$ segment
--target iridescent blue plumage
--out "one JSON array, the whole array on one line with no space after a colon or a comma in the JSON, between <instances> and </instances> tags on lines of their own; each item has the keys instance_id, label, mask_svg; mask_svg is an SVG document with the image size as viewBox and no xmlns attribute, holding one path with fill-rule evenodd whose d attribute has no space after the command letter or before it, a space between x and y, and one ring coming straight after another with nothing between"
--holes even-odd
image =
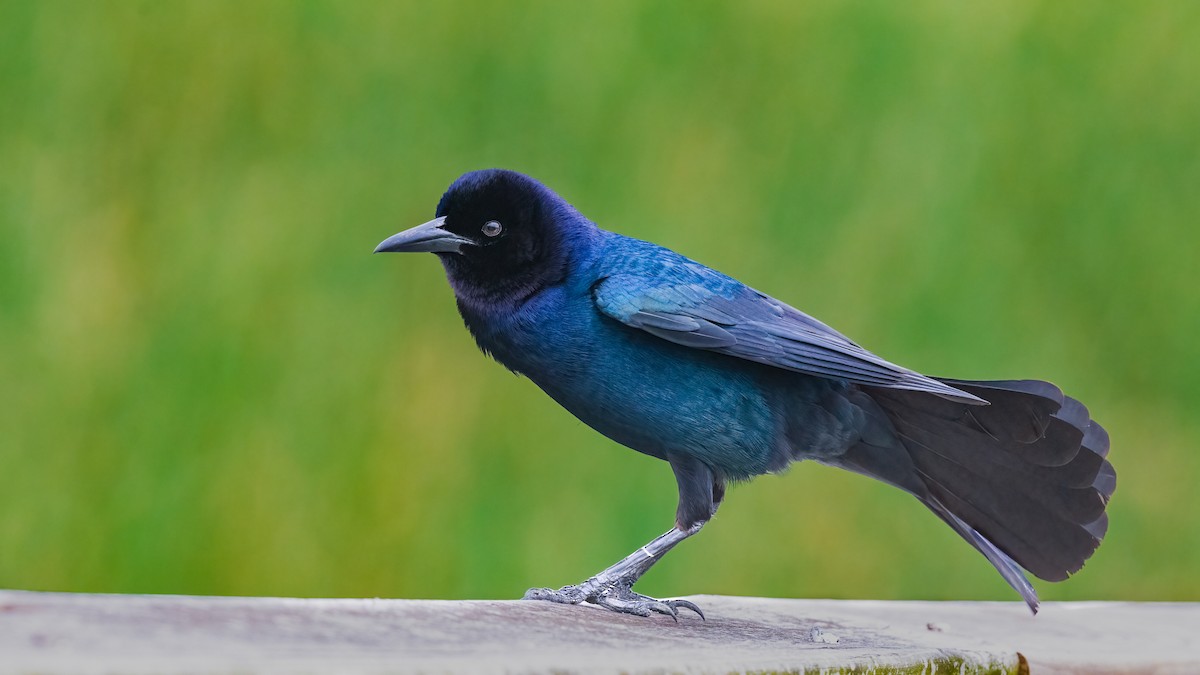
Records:
<instances>
[{"instance_id":1,"label":"iridescent blue plumage","mask_svg":"<svg viewBox=\"0 0 1200 675\"><path fill-rule=\"evenodd\" d=\"M516 172L492 170L468 173L453 184L438 205L436 220L386 240L377 251L433 251L441 257L465 322L481 349L515 372L523 374L581 420L617 442L670 463L681 491L675 528L625 560L578 586L531 590L529 597L564 602L594 601L618 611L675 613L682 601L661 602L633 593L630 587L660 555L699 529L720 506L726 480L742 480L809 458L877 478L909 492L983 553L1034 609L1038 600L1019 568L1055 581L1078 569L1102 539L1107 523L1104 507L1115 486L1115 474L1105 458L1108 438L1083 406L1048 383L1036 381L976 382L931 378L886 361L800 311L668 249L600 229L548 188Z\"/></svg>"}]
</instances>

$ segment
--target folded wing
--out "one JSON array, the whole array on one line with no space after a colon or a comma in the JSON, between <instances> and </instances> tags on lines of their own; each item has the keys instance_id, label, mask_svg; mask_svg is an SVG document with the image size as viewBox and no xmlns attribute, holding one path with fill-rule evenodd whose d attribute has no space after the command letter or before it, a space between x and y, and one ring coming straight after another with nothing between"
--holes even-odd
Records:
<instances>
[{"instance_id":1,"label":"folded wing","mask_svg":"<svg viewBox=\"0 0 1200 675\"><path fill-rule=\"evenodd\" d=\"M967 392L889 362L869 352L826 325L796 309L707 268L682 258L674 265L658 267L651 273L624 272L605 277L592 287L594 300L600 312L629 326L683 346L707 350L792 371L870 386L926 392L960 402L987 405L985 401Z\"/></svg>"}]
</instances>

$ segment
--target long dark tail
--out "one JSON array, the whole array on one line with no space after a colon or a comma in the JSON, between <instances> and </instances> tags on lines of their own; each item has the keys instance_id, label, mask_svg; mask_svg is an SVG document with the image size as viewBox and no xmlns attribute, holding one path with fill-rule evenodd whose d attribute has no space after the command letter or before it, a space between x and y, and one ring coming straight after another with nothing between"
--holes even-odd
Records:
<instances>
[{"instance_id":1,"label":"long dark tail","mask_svg":"<svg viewBox=\"0 0 1200 675\"><path fill-rule=\"evenodd\" d=\"M925 393L881 388L865 388L854 394L854 402L868 414L862 440L834 463L839 466L883 480L910 492L987 557L1036 613L1038 598L1020 568L1046 581L1060 581L1079 570L1099 545L1109 525L1105 509L1117 483L1114 468L1105 458L1109 447L1108 433L1089 417L1088 409L1050 383L1038 381L940 381L989 401L987 406L968 405Z\"/></svg>"}]
</instances>

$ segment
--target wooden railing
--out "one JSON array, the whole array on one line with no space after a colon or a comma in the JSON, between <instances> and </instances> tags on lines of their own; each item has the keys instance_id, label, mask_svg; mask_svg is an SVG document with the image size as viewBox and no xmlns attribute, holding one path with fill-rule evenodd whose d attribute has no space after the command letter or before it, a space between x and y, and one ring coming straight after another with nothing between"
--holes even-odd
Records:
<instances>
[{"instance_id":1,"label":"wooden railing","mask_svg":"<svg viewBox=\"0 0 1200 675\"><path fill-rule=\"evenodd\" d=\"M602 609L517 601L454 601L91 595L0 591L0 673L384 673L437 672L556 673L560 672L633 673L824 672L887 673L1200 672L1200 604L1150 603L1046 603L1035 618L1019 603L791 600L710 596L690 597L706 610L707 622L685 611L677 623L667 616L644 618L614 614Z\"/></svg>"}]
</instances>

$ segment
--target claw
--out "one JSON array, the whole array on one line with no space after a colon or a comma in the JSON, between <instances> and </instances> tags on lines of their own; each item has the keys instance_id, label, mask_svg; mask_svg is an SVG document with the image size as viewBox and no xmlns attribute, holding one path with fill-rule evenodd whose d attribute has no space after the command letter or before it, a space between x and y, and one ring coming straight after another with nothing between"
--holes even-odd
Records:
<instances>
[{"instance_id":1,"label":"claw","mask_svg":"<svg viewBox=\"0 0 1200 675\"><path fill-rule=\"evenodd\" d=\"M676 599L667 601L666 604L670 605L672 608L681 607L685 608L697 614L702 620L706 621L706 617L697 605L689 601L685 600Z\"/></svg>"},{"instance_id":2,"label":"claw","mask_svg":"<svg viewBox=\"0 0 1200 675\"><path fill-rule=\"evenodd\" d=\"M653 602L649 602L646 606L651 610L658 613L670 616L678 624L678 614L674 607L669 602L655 601Z\"/></svg>"}]
</instances>

